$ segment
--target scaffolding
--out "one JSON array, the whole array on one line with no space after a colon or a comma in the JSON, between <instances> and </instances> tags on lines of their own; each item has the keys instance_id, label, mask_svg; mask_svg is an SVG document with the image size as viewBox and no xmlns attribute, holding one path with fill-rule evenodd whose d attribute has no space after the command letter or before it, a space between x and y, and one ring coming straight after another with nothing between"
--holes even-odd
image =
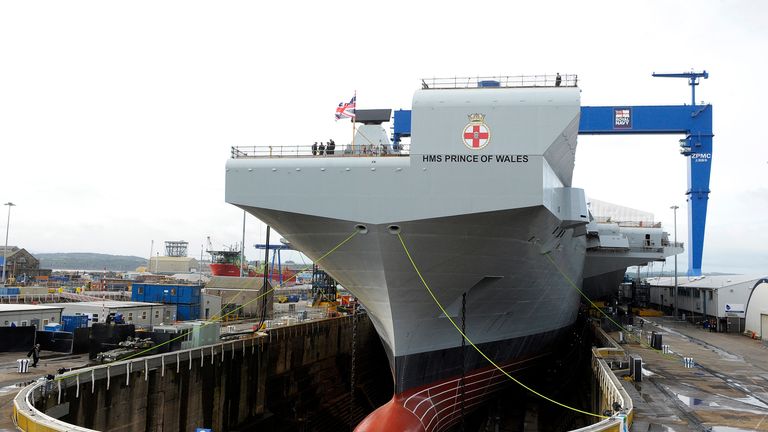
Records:
<instances>
[{"instance_id":1,"label":"scaffolding","mask_svg":"<svg viewBox=\"0 0 768 432\"><path fill-rule=\"evenodd\" d=\"M171 257L187 257L188 241L165 241L166 256Z\"/></svg>"}]
</instances>

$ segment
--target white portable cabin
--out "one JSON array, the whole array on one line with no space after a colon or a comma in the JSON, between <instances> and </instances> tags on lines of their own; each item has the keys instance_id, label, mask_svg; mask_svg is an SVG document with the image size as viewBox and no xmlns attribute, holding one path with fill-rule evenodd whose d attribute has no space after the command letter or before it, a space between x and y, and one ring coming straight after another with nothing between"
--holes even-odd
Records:
<instances>
[{"instance_id":1,"label":"white portable cabin","mask_svg":"<svg viewBox=\"0 0 768 432\"><path fill-rule=\"evenodd\" d=\"M134 324L140 327L148 327L164 323L171 323L176 321L176 306L170 304L107 300L103 301L77 302L54 304L63 308L63 315L86 315L90 318L89 325L94 322L106 322L107 316L111 313L122 314L124 319L127 324Z\"/></svg>"},{"instance_id":2,"label":"white portable cabin","mask_svg":"<svg viewBox=\"0 0 768 432\"><path fill-rule=\"evenodd\" d=\"M51 323L61 323L62 307L54 305L5 304L0 304L0 326L27 326L34 325L41 331L45 325Z\"/></svg>"}]
</instances>

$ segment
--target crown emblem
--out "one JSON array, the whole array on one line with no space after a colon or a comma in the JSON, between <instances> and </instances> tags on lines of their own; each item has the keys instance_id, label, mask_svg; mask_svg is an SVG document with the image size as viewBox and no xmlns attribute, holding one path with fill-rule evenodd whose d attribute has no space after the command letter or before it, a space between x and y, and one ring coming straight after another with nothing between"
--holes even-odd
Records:
<instances>
[{"instance_id":1,"label":"crown emblem","mask_svg":"<svg viewBox=\"0 0 768 432\"><path fill-rule=\"evenodd\" d=\"M485 114L474 113L468 115L469 121L470 121L463 130L461 136L465 145L472 150L479 150L485 147L490 141L491 135L489 126L485 122Z\"/></svg>"},{"instance_id":2,"label":"crown emblem","mask_svg":"<svg viewBox=\"0 0 768 432\"><path fill-rule=\"evenodd\" d=\"M474 114L469 114L468 117L470 121L470 123L483 123L484 121L485 116L484 114L476 113L472 113Z\"/></svg>"}]
</instances>

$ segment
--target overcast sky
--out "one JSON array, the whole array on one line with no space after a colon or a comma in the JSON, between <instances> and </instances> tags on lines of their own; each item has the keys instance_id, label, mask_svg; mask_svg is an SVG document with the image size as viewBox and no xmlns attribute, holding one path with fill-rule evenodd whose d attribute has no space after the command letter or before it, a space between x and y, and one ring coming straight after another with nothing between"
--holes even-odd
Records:
<instances>
[{"instance_id":1,"label":"overcast sky","mask_svg":"<svg viewBox=\"0 0 768 432\"><path fill-rule=\"evenodd\" d=\"M102 1L1 2L0 9L0 202L13 201L9 243L36 252L92 252L149 256L151 241L186 239L194 256L209 235L216 248L240 242L242 211L224 202L224 166L232 145L306 145L331 138L341 143L349 141L349 123L332 121L334 106L357 91L359 108L408 108L421 77L578 73L583 105L681 104L689 102L690 91L684 80L651 78L651 73L707 69L712 75L698 87L697 99L714 104L714 149L703 270L768 274L768 149L764 132L768 3L756 1L638 2L413 2L351 2L157 1L108 2ZM687 242L686 160L678 154L678 136L620 137L580 137L574 183L595 198L649 211L672 232L672 205L679 204L678 239ZM263 241L263 224L248 216L246 245ZM680 256L681 269L687 268L685 255ZM247 255L254 260L257 253L249 247Z\"/></svg>"}]
</instances>

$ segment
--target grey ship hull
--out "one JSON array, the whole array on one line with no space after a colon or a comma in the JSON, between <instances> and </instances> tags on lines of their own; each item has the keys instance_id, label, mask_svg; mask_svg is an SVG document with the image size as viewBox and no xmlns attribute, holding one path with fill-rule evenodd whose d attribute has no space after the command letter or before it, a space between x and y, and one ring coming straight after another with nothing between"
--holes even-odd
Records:
<instances>
[{"instance_id":1,"label":"grey ship hull","mask_svg":"<svg viewBox=\"0 0 768 432\"><path fill-rule=\"evenodd\" d=\"M387 228L392 225L400 226L401 235L424 278L450 316L460 325L462 293L467 293L465 320L467 336L495 361L503 362L533 359L547 352L558 335L575 320L580 296L568 280L580 283L585 255L585 237L571 237L572 231L551 230L561 222L542 206L395 223L383 225L367 224L367 234L359 233L346 244L322 260L321 266L360 299L368 310L388 353L398 393L460 375L463 369L472 370L488 366L487 361L471 348L462 363L461 337L426 290L407 257L397 236ZM247 211L274 227L297 248L315 260L352 233L353 222L250 207L244 207ZM531 232L548 233L535 238L531 239ZM548 251L559 269L542 252Z\"/></svg>"},{"instance_id":2,"label":"grey ship hull","mask_svg":"<svg viewBox=\"0 0 768 432\"><path fill-rule=\"evenodd\" d=\"M468 405L480 403L508 379L471 348L462 356L460 335L421 282L392 227L397 227L420 271L448 315L461 324L462 296L466 292L466 334L488 357L507 370L521 369L550 351L553 342L575 321L580 297L574 285L581 286L586 253L588 213L583 190L571 187L580 109L578 88L523 87L519 88L447 89L416 90L412 106L412 142L408 153L368 154L368 145L388 146L384 128L369 123L359 127L355 141L367 149L351 146L331 156L268 148L265 152L233 149L233 157L227 164L227 201L243 208L271 226L314 261L361 227L361 231L319 264L364 304L387 350L396 385L394 399L371 414L357 429L361 431L389 430L440 431L458 416L459 394ZM463 371L468 379L459 385Z\"/></svg>"}]
</instances>

